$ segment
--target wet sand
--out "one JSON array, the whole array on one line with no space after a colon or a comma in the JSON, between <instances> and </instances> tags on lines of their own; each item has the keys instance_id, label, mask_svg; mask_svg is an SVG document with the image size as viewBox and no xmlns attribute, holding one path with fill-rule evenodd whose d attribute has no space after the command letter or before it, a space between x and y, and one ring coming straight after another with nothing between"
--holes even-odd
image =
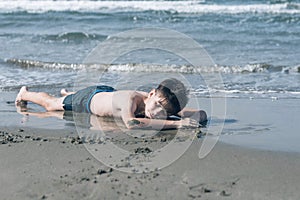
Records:
<instances>
[{"instance_id":1,"label":"wet sand","mask_svg":"<svg viewBox=\"0 0 300 200\"><path fill-rule=\"evenodd\" d=\"M198 156L199 147L203 140L196 139L183 156L166 168L149 173L125 173L104 165L92 156L77 137L62 131L60 137L37 136L39 131L30 129L21 129L6 131L2 128L0 149L1 159L0 171L1 183L0 192L3 199L138 199L299 199L300 195L298 188L300 179L298 175L300 164L300 155L295 153L283 153L250 149L224 144L219 142L207 157L200 160ZM146 155L152 153L145 151L133 153ZM143 147L147 147L148 143L143 142Z\"/></svg>"},{"instance_id":2,"label":"wet sand","mask_svg":"<svg viewBox=\"0 0 300 200\"><path fill-rule=\"evenodd\" d=\"M270 151L231 145L219 141L210 153L203 159L198 158L199 149L204 140L205 129L200 133L193 130L184 131L198 137L192 139L192 144L182 156L167 167L154 169L150 172L134 171L130 173L123 172L125 168L130 168L136 158L151 158L154 151L165 146L174 139L175 131L167 131L146 137L146 135L152 132L139 130L131 133L145 135L145 137L136 137L135 135L117 134L116 130L107 130L110 139L124 149L131 153L130 158L126 160L127 165L117 165L107 166L101 163L95 154L91 153L89 147L96 145L107 146L106 140L99 137L95 140L87 140L78 135L78 131L72 122L54 117L46 118L41 118L30 116L22 123L23 116L17 113L12 105L5 103L5 98L10 99L9 95L3 95L1 101L1 121L11 121L10 125L0 125L0 155L1 159L0 172L1 185L0 189L1 199L300 199L299 187L300 179L298 175L300 164L300 154L291 152ZM38 111L33 105L33 111ZM265 131L272 132L273 128ZM45 124L49 128L44 128ZM182 140L176 144L181 144ZM32 126L36 123L36 127Z\"/></svg>"}]
</instances>

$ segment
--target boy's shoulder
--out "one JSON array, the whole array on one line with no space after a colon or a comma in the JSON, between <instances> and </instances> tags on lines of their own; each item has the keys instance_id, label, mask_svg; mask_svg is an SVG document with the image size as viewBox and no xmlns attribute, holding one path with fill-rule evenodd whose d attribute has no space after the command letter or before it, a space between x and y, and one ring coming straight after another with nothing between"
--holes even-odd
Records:
<instances>
[{"instance_id":1,"label":"boy's shoulder","mask_svg":"<svg viewBox=\"0 0 300 200\"><path fill-rule=\"evenodd\" d=\"M147 97L148 95L148 93L143 91L127 90L118 90L114 92L117 94L122 95L126 95L134 97L137 96L142 96Z\"/></svg>"},{"instance_id":2,"label":"boy's shoulder","mask_svg":"<svg viewBox=\"0 0 300 200\"><path fill-rule=\"evenodd\" d=\"M130 102L138 104L144 100L146 97L147 99L148 94L147 92L131 90L120 90L115 92L116 94L115 96L117 100L118 100L127 104Z\"/></svg>"}]
</instances>

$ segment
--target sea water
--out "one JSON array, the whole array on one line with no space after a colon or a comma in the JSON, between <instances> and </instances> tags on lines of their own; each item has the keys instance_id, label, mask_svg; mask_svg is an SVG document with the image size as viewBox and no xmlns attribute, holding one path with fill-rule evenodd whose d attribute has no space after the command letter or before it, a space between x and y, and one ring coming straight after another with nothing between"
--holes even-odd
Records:
<instances>
[{"instance_id":1,"label":"sea water","mask_svg":"<svg viewBox=\"0 0 300 200\"><path fill-rule=\"evenodd\" d=\"M113 63L104 63L95 67L96 71L105 70L105 74L99 82L128 89L141 88L145 90L143 80L151 80L155 83L170 74L174 76L183 75L189 83L191 97L204 98L226 96L226 98L246 100L261 99L266 102L292 100L297 108L300 102L300 4L300 0L253 0L249 1L235 0L227 0L157 1L153 0L139 1L115 1L75 0L71 1L57 0L14 0L0 0L0 92L17 92L22 85L26 85L37 90L47 90L53 93L63 87L72 89L78 77L78 71L90 67L82 63L93 49L116 34L126 31L139 28L161 28L173 30L184 34L199 43L207 51L215 65L207 66L203 65L193 66L182 58L171 53L153 49L147 49L123 55ZM221 74L222 80L222 88L218 83L208 88L203 77L214 79L217 74ZM297 134L299 130L289 130L293 134ZM137 38L142 41L146 38ZM295 118L300 119L297 114Z\"/></svg>"}]
</instances>

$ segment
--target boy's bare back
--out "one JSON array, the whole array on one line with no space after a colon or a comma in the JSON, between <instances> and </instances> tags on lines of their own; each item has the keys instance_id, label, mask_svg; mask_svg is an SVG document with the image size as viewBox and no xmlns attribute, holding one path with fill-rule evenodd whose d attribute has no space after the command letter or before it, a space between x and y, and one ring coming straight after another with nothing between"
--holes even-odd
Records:
<instances>
[{"instance_id":1,"label":"boy's bare back","mask_svg":"<svg viewBox=\"0 0 300 200\"><path fill-rule=\"evenodd\" d=\"M142 113L145 106L144 107L143 102L147 97L148 93L140 91L124 90L119 90L121 91L107 92L103 92L95 94L91 101L90 108L92 113L99 116L106 117L121 117L125 115L127 115L127 117L134 117L138 114Z\"/></svg>"}]
</instances>

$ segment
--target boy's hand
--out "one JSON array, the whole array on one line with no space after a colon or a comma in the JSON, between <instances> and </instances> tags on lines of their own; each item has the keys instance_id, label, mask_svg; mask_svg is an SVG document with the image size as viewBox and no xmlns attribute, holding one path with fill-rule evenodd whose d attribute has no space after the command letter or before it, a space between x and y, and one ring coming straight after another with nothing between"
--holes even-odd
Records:
<instances>
[{"instance_id":1,"label":"boy's hand","mask_svg":"<svg viewBox=\"0 0 300 200\"><path fill-rule=\"evenodd\" d=\"M177 128L198 128L200 125L198 121L194 119L190 118L183 118L185 119L180 119L182 120L178 121L179 123L179 127Z\"/></svg>"},{"instance_id":2,"label":"boy's hand","mask_svg":"<svg viewBox=\"0 0 300 200\"><path fill-rule=\"evenodd\" d=\"M207 116L205 111L201 110L199 110L195 111L195 113L190 117L193 119L198 121L199 123L207 121Z\"/></svg>"},{"instance_id":3,"label":"boy's hand","mask_svg":"<svg viewBox=\"0 0 300 200\"><path fill-rule=\"evenodd\" d=\"M193 119L197 121L202 125L206 125L207 119L207 115L205 111L201 110L194 109L190 108L185 108L177 114L179 115L179 116L183 118L184 118L188 117Z\"/></svg>"}]
</instances>

